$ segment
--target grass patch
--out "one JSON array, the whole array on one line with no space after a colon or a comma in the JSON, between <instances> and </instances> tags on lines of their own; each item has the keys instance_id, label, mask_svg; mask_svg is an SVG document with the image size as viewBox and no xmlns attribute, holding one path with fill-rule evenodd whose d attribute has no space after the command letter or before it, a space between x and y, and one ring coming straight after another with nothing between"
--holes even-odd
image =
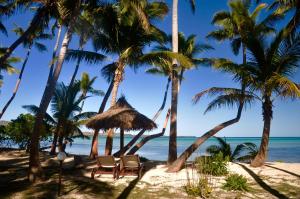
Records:
<instances>
[{"instance_id":1,"label":"grass patch","mask_svg":"<svg viewBox=\"0 0 300 199\"><path fill-rule=\"evenodd\" d=\"M247 182L247 180L244 176L237 174L232 174L228 176L227 176L225 180L226 181L222 188L229 191L231 190L238 191L249 191L249 186Z\"/></svg>"}]
</instances>

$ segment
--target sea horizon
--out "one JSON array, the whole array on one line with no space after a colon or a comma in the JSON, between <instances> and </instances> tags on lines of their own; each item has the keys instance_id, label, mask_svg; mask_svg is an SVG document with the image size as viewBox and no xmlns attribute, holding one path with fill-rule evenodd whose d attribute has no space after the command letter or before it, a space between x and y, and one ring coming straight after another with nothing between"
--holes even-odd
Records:
<instances>
[{"instance_id":1,"label":"sea horizon","mask_svg":"<svg viewBox=\"0 0 300 199\"><path fill-rule=\"evenodd\" d=\"M300 162L300 137L270 137L268 156L267 161L294 162ZM153 160L158 160L163 161L167 160L168 152L168 147L169 143L168 136L163 136L158 138L151 140L144 145L136 154L147 158ZM66 151L67 153L83 155L89 155L91 146L91 136L90 139L86 139L76 138L72 144L73 145L67 145ZM260 145L261 137L225 137L226 141L230 144L233 150L239 144L246 142L251 142L255 143L259 147ZM178 156L189 146L198 138L194 136L178 136L177 141L177 146ZM212 137L202 144L192 155L188 160L194 160L198 156L203 155L207 155L205 150L208 146L218 144L215 138ZM98 140L98 144L99 154L103 154L106 140L104 136L99 136ZM119 149L119 137L115 135L113 143L113 153ZM126 135L124 141L125 145L131 140L131 136ZM138 139L141 140L142 138Z\"/></svg>"}]
</instances>

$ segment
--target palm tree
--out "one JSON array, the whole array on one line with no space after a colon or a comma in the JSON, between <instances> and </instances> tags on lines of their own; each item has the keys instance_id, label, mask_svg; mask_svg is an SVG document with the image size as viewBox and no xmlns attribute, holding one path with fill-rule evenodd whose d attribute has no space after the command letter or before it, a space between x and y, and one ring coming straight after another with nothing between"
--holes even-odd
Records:
<instances>
[{"instance_id":1,"label":"palm tree","mask_svg":"<svg viewBox=\"0 0 300 199\"><path fill-rule=\"evenodd\" d=\"M263 165L267 156L271 122L273 115L273 101L276 96L280 96L284 98L300 98L300 91L297 83L293 82L291 76L295 73L295 69L299 67L300 53L300 37L299 33L288 36L284 35L287 29L283 28L270 43L266 42L266 38L260 37L250 37L247 43L247 47L251 53L251 57L248 63L249 67L248 70L250 73L249 84L251 89L257 91L261 94L262 106L262 112L264 124L262 138L260 148L258 154L252 162L251 165L256 167Z\"/></svg>"},{"instance_id":2,"label":"palm tree","mask_svg":"<svg viewBox=\"0 0 300 199\"><path fill-rule=\"evenodd\" d=\"M108 6L96 20L101 30L97 32L94 38L94 46L96 50L101 50L107 53L113 54L117 56L117 66L114 77L114 83L112 91L111 106L115 104L119 86L123 79L124 71L126 65L136 65L143 54L143 50L146 45L162 37L162 32L151 24L148 29L145 29L138 16L137 18L137 13L127 9L127 5L122 0L115 6ZM161 2L152 2L150 3L145 0L143 0L139 9L143 10L150 22L156 19L164 16L167 11L167 5ZM111 154L113 137L113 131L109 129L107 137L105 150L105 154Z\"/></svg>"},{"instance_id":3,"label":"palm tree","mask_svg":"<svg viewBox=\"0 0 300 199\"><path fill-rule=\"evenodd\" d=\"M207 152L213 156L221 152L222 153L224 158L228 157L229 159L229 161L237 161L250 162L256 155L258 151L256 144L249 142L247 142L240 144L239 143L233 151L229 143L227 143L225 138L215 137L214 138L218 140L218 145L212 145L206 148L206 152Z\"/></svg>"},{"instance_id":4,"label":"palm tree","mask_svg":"<svg viewBox=\"0 0 300 199\"><path fill-rule=\"evenodd\" d=\"M46 121L56 127L54 133L54 140L58 140L59 145L59 149L62 150L63 143L63 139L78 137L86 138L85 137L79 127L86 119L96 114L93 112L85 112L81 113L80 103L85 99L85 97L81 97L80 92L80 82L76 82L70 87L66 86L62 83L58 84L56 87L54 95L51 101L51 108L52 116L46 113ZM32 105L27 105L22 107L36 115L38 112L39 107ZM56 142L57 141L53 142L55 149L56 147Z\"/></svg>"},{"instance_id":5,"label":"palm tree","mask_svg":"<svg viewBox=\"0 0 300 199\"><path fill-rule=\"evenodd\" d=\"M27 47L27 51L26 56L23 62L20 73L19 74L18 79L17 81L12 95L5 105L0 113L0 119L1 119L7 109L14 99L18 91L26 65L28 60L33 46L41 52L43 52L47 50L46 46L39 42L40 40L51 39L52 37L52 35L43 33L44 32L38 32L36 33L29 36L31 37L26 38L26 39L23 44L26 49ZM18 27L14 30L18 35L20 35L24 33L24 32L22 28Z\"/></svg>"},{"instance_id":6,"label":"palm tree","mask_svg":"<svg viewBox=\"0 0 300 199\"><path fill-rule=\"evenodd\" d=\"M28 176L30 181L34 181L38 178L42 177L43 172L39 161L39 152L38 148L39 144L39 130L40 128L47 109L50 102L55 89L56 83L60 74L69 44L71 40L74 29L74 25L78 15L81 7L80 0L75 2L67 0L63 2L55 2L58 4L52 3L58 6L59 16L67 27L58 58L56 63L56 67L53 69L53 73L50 73L47 81L47 85L45 88L39 107L31 139L30 153L29 162L29 172ZM29 30L27 29L23 35ZM49 72L52 72L51 68ZM85 3L89 3L88 1Z\"/></svg>"},{"instance_id":7,"label":"palm tree","mask_svg":"<svg viewBox=\"0 0 300 199\"><path fill-rule=\"evenodd\" d=\"M170 164L176 160L177 156L177 116L178 94L178 85L179 81L178 74L176 70L177 65L176 60L176 59L173 60L172 80L172 84L171 105L171 116L169 145L168 164ZM174 53L178 53L178 0L173 0L172 7L172 52ZM189 0L193 13L195 10L195 0Z\"/></svg>"},{"instance_id":8,"label":"palm tree","mask_svg":"<svg viewBox=\"0 0 300 199\"><path fill-rule=\"evenodd\" d=\"M90 93L97 96L104 96L104 92L101 90L97 90L93 88L93 85L97 77L93 77L91 80L89 76L87 73L82 73L82 77L80 81L80 85L81 95L80 97L84 100L82 100L81 109L82 110L84 105L85 99L88 93Z\"/></svg>"},{"instance_id":9,"label":"palm tree","mask_svg":"<svg viewBox=\"0 0 300 199\"><path fill-rule=\"evenodd\" d=\"M262 3L256 6L252 12L249 11L251 1L238 0L234 0L229 2L230 11L221 11L216 13L213 18L212 24L219 26L219 29L211 32L207 35L207 38L211 38L220 41L229 40L231 45L232 50L235 55L239 54L241 48L242 46L243 64L246 64L247 59L246 55L246 51L247 47L245 43L250 33L257 35L274 33L275 29L272 26L274 22L282 18L282 15L278 14L272 14L268 16L260 22L258 22L258 18L261 12L266 6L266 4Z\"/></svg>"},{"instance_id":10,"label":"palm tree","mask_svg":"<svg viewBox=\"0 0 300 199\"><path fill-rule=\"evenodd\" d=\"M162 75L168 77L168 80L162 105L158 111L153 118L155 121L163 109L166 103L167 93L171 79L172 75L172 59L176 58L178 64L177 69L180 73L180 83L182 82L184 70L191 69L193 65L196 67L199 63L204 63L206 59L196 58L199 54L207 50L213 49L212 47L206 44L196 43L196 35L191 35L186 38L183 33L179 33L179 52L176 54L171 52L171 48L169 47L172 41L172 36L170 35L167 37L163 45L161 45L154 47L153 51L143 56L142 59L144 62L152 64L153 67L147 70L146 72L151 74L155 74ZM127 148L131 147L134 143L145 131L140 131L124 148L126 153ZM160 135L164 135L161 133L157 135L147 137L146 141L143 145L150 140L156 138ZM141 146L136 147L135 146L136 150L141 148L142 144L136 144ZM114 154L114 155L118 155L118 152ZM131 154L134 151L134 150L131 150Z\"/></svg>"}]
</instances>

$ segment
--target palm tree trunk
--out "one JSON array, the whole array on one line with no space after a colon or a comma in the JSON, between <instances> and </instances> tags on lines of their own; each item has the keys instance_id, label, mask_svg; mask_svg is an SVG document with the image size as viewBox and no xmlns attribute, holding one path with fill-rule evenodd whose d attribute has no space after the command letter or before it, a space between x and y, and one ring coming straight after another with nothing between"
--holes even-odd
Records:
<instances>
[{"instance_id":1,"label":"palm tree trunk","mask_svg":"<svg viewBox=\"0 0 300 199\"><path fill-rule=\"evenodd\" d=\"M174 162L177 158L177 115L178 95L179 81L177 71L173 71L172 78L172 90L171 109L171 121L170 126L169 145L168 164L170 164Z\"/></svg>"},{"instance_id":2,"label":"palm tree trunk","mask_svg":"<svg viewBox=\"0 0 300 199\"><path fill-rule=\"evenodd\" d=\"M240 119L244 103L242 100L239 105L237 115L235 118L220 124L216 126L212 129L210 130L200 137L196 139L196 141L191 145L181 154L179 158L170 165L167 171L168 172L176 172L180 170L184 165L186 161L191 155L195 150L197 150L199 146L203 143L209 138L213 136L221 130L226 127L238 122Z\"/></svg>"},{"instance_id":3,"label":"palm tree trunk","mask_svg":"<svg viewBox=\"0 0 300 199\"><path fill-rule=\"evenodd\" d=\"M170 126L169 145L168 164L170 164L177 159L177 113L178 93L178 85L179 87L178 80L178 76L177 72L173 70L172 75L172 89L171 110L171 121ZM179 52L178 51L178 0L173 0L172 11L172 51L175 53ZM177 61L173 59L173 68L177 67Z\"/></svg>"},{"instance_id":4,"label":"palm tree trunk","mask_svg":"<svg viewBox=\"0 0 300 199\"><path fill-rule=\"evenodd\" d=\"M99 130L95 130L94 133L92 141L92 145L90 154L90 158L95 159L98 155L98 140ZM102 101L101 105L99 109L98 114L102 113L104 110L109 97L112 91L114 83L114 81L112 80L108 88Z\"/></svg>"},{"instance_id":5,"label":"palm tree trunk","mask_svg":"<svg viewBox=\"0 0 300 199\"><path fill-rule=\"evenodd\" d=\"M44 91L39 108L39 110L36 116L33 132L31 136L30 154L29 161L29 172L28 176L30 181L34 181L38 178L42 177L42 173L43 174L39 159L39 144L40 130L42 126L44 117L52 96L55 89L56 83L60 74L66 53L70 42L72 37L73 28L72 26L73 22L70 22L70 26L68 27L64 37L56 65L54 72L51 78L52 79L48 79L47 84Z\"/></svg>"},{"instance_id":6,"label":"palm tree trunk","mask_svg":"<svg viewBox=\"0 0 300 199\"><path fill-rule=\"evenodd\" d=\"M259 167L264 165L267 155L269 140L270 131L272 116L273 115L272 108L272 102L269 96L266 96L262 105L263 113L264 124L262 138L260 148L257 155L251 163L251 166L255 167Z\"/></svg>"},{"instance_id":7,"label":"palm tree trunk","mask_svg":"<svg viewBox=\"0 0 300 199\"><path fill-rule=\"evenodd\" d=\"M45 15L48 8L49 7L45 6L44 7L38 10L38 11L33 18L29 26L25 32L13 43L7 48L5 54L3 54L0 58L0 66L3 65L3 64L12 53L20 44L24 42L24 41L31 33L35 31L39 24L41 19Z\"/></svg>"},{"instance_id":8,"label":"palm tree trunk","mask_svg":"<svg viewBox=\"0 0 300 199\"><path fill-rule=\"evenodd\" d=\"M114 154L115 157L119 157L121 153L126 153L126 151L130 149L137 140L143 135L146 130L144 129L143 129L129 141L123 149L123 151L120 150L115 153ZM163 101L161 106L152 119L154 121L158 118L164 108L166 103L167 97L169 86L171 79L169 76L166 88L164 95Z\"/></svg>"},{"instance_id":9,"label":"palm tree trunk","mask_svg":"<svg viewBox=\"0 0 300 199\"><path fill-rule=\"evenodd\" d=\"M56 62L56 58L57 50L58 48L61 35L62 27L59 23L57 23L58 27L58 31L56 40L54 48L52 54L52 59L50 64L50 68L48 78L48 80L50 80L53 74L53 69ZM48 85L48 82L47 83Z\"/></svg>"},{"instance_id":10,"label":"palm tree trunk","mask_svg":"<svg viewBox=\"0 0 300 199\"><path fill-rule=\"evenodd\" d=\"M156 138L160 137L164 135L165 131L168 121L170 114L170 109L169 109L166 116L164 125L162 131L159 133L150 135L145 137L137 144L127 153L127 155L131 155L135 154L137 150L138 150L143 146L149 141Z\"/></svg>"},{"instance_id":11,"label":"palm tree trunk","mask_svg":"<svg viewBox=\"0 0 300 199\"><path fill-rule=\"evenodd\" d=\"M118 91L119 86L123 78L123 74L125 65L123 62L124 61L119 60L117 69L116 69L114 77L114 83L112 91L111 106L115 105ZM113 141L114 131L113 129L109 129L107 135L105 150L105 155L111 155L112 151Z\"/></svg>"},{"instance_id":12,"label":"palm tree trunk","mask_svg":"<svg viewBox=\"0 0 300 199\"><path fill-rule=\"evenodd\" d=\"M27 63L29 56L30 56L32 44L31 44L28 49L27 52L26 57L23 63L19 76L17 81L12 95L5 105L1 112L0 113L0 119L1 119L7 109L14 99L17 93L22 79L23 73Z\"/></svg>"},{"instance_id":13,"label":"palm tree trunk","mask_svg":"<svg viewBox=\"0 0 300 199\"><path fill-rule=\"evenodd\" d=\"M60 132L61 124L60 119L58 119L57 125L55 130L54 133L51 147L50 151L50 155L54 155L56 154L56 150L58 138Z\"/></svg>"},{"instance_id":14,"label":"palm tree trunk","mask_svg":"<svg viewBox=\"0 0 300 199\"><path fill-rule=\"evenodd\" d=\"M81 58L78 58L76 64L75 69L70 82L69 86L72 86L74 84L76 76L77 75L81 60ZM83 49L83 45L80 45L78 49L80 51L84 50Z\"/></svg>"}]
</instances>

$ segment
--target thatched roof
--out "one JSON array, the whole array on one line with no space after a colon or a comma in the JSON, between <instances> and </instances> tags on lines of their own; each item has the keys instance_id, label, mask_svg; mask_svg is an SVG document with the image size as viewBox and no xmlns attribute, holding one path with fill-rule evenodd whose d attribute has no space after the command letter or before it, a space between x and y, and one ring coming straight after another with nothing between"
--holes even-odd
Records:
<instances>
[{"instance_id":1,"label":"thatched roof","mask_svg":"<svg viewBox=\"0 0 300 199\"><path fill-rule=\"evenodd\" d=\"M86 125L88 128L99 129L122 128L125 130L136 130L143 129L150 130L156 128L157 128L156 124L150 119L144 115L135 110L126 100L125 97L122 97L116 102L117 103L106 111L93 117L87 121Z\"/></svg>"}]
</instances>

